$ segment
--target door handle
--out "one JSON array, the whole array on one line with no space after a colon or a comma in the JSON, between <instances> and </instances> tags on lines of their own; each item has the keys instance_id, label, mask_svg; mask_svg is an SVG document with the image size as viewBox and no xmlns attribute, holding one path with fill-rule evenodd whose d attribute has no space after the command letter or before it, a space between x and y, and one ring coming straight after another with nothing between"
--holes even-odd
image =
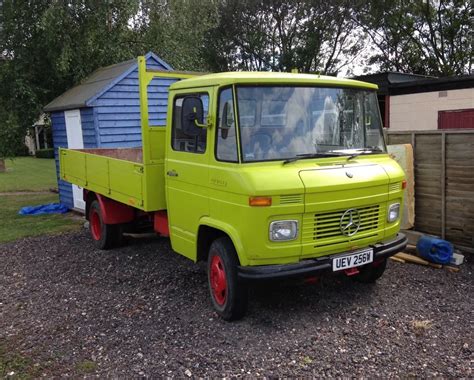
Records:
<instances>
[{"instance_id":1,"label":"door handle","mask_svg":"<svg viewBox=\"0 0 474 380\"><path fill-rule=\"evenodd\" d=\"M178 175L178 174L175 170L171 170L167 172L167 175L173 177L177 177Z\"/></svg>"}]
</instances>

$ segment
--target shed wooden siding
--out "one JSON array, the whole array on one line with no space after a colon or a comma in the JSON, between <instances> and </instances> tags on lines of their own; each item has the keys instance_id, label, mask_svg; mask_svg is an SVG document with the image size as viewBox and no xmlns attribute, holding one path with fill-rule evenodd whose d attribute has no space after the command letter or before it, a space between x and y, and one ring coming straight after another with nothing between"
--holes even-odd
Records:
<instances>
[{"instance_id":1,"label":"shed wooden siding","mask_svg":"<svg viewBox=\"0 0 474 380\"><path fill-rule=\"evenodd\" d=\"M462 132L451 130L444 131L414 131L403 133L397 133L389 132L389 144L411 143L414 147L415 177L415 230L443 237L454 244L468 251L473 251L474 247L474 175L474 130Z\"/></svg>"},{"instance_id":2,"label":"shed wooden siding","mask_svg":"<svg viewBox=\"0 0 474 380\"><path fill-rule=\"evenodd\" d=\"M59 165L58 148L61 147L67 148L68 146L66 130L65 118L64 111L60 111L51 113L52 129L54 144L54 153L56 169L56 173L58 181L58 186L60 203L63 204L69 208L73 209L73 204L72 185L69 183L59 179Z\"/></svg>"},{"instance_id":3,"label":"shed wooden siding","mask_svg":"<svg viewBox=\"0 0 474 380\"><path fill-rule=\"evenodd\" d=\"M141 147L141 130L140 109L138 75L138 67L130 73L98 98L93 104L95 117L97 121L98 139L98 146L103 148L122 147ZM150 125L164 126L166 122L168 91L169 86L178 80L170 78L155 78L148 87L149 105L149 119ZM150 56L147 62L147 67L151 69L167 70Z\"/></svg>"},{"instance_id":4,"label":"shed wooden siding","mask_svg":"<svg viewBox=\"0 0 474 380\"><path fill-rule=\"evenodd\" d=\"M80 110L82 130L84 148L93 148L97 147L97 132L95 126L94 115L93 108L82 108Z\"/></svg>"}]
</instances>

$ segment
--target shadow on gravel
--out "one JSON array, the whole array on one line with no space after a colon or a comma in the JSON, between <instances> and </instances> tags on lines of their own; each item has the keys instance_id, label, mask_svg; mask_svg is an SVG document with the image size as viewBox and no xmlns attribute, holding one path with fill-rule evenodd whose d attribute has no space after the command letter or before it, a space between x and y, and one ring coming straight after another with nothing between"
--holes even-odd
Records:
<instances>
[{"instance_id":1,"label":"shadow on gravel","mask_svg":"<svg viewBox=\"0 0 474 380\"><path fill-rule=\"evenodd\" d=\"M305 283L304 279L255 282L249 284L249 317L255 316L255 311L259 314L277 313L280 320L293 319L296 314L309 312L316 313L326 310L335 306L339 309L350 308L354 305L365 305L370 304L371 294L377 285L373 284L360 284L342 274L326 274L316 279L316 283ZM195 264L172 252L168 239L163 239L154 237L146 238L129 238L127 249L119 249L107 252L117 258L129 255L130 248L136 250L136 259L145 263L150 259L159 262L160 267L167 267L168 263L161 260L169 261L169 255L159 256L160 252L165 251L176 257L171 260L177 265L182 265L192 272L197 282L206 288L205 297L201 301L211 309L211 305L207 292L207 284L206 263L199 263ZM177 285L189 286L190 277L179 279ZM158 252L141 251L140 247L149 247L153 244ZM180 269L169 267L170 271L180 271ZM186 289L181 289L184 294Z\"/></svg>"},{"instance_id":2,"label":"shadow on gravel","mask_svg":"<svg viewBox=\"0 0 474 380\"><path fill-rule=\"evenodd\" d=\"M254 376L403 377L468 377L471 372L470 364L473 336L471 327L473 286L471 265L467 264L457 273L405 264L390 263L386 272L376 285L359 284L344 276L324 276L315 284L296 284L291 281L253 284L250 288L249 312L243 320L233 323L221 321L212 309L209 299L205 264L195 264L171 250L169 240L158 238L131 239L125 247L105 252L96 250L85 231L76 233L20 240L16 242L0 245L0 357L0 378L14 371L8 358L20 357L26 365L22 375L54 377L64 376L135 377L195 376L218 377Z\"/></svg>"}]
</instances>

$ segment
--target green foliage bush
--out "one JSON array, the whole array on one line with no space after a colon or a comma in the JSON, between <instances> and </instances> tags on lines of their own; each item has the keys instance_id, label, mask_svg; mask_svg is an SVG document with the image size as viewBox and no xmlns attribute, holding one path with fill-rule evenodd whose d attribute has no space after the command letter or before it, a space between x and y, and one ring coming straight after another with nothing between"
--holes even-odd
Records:
<instances>
[{"instance_id":1,"label":"green foliage bush","mask_svg":"<svg viewBox=\"0 0 474 380\"><path fill-rule=\"evenodd\" d=\"M54 149L52 148L48 148L50 149L41 149L37 150L35 155L37 159L38 158L50 158L48 159L54 158Z\"/></svg>"}]
</instances>

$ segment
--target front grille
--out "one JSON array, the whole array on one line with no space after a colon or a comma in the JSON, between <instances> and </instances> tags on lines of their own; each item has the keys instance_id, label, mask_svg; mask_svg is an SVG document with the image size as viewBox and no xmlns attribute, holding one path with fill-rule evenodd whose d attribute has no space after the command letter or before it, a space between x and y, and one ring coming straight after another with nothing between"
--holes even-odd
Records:
<instances>
[{"instance_id":1,"label":"front grille","mask_svg":"<svg viewBox=\"0 0 474 380\"><path fill-rule=\"evenodd\" d=\"M307 214L304 219L303 236L303 241L307 242L312 241L320 241L321 245L324 245L324 240L329 239L333 240L334 239L343 241L348 239L349 237L345 235L343 235L340 228L341 218L346 210L335 211L315 214ZM350 240L356 240L364 235L364 237L379 228L380 212L380 205L372 205L363 207L357 208L360 216L360 227L356 234L352 236L351 235ZM348 218L346 214L345 221L348 222Z\"/></svg>"}]
</instances>

